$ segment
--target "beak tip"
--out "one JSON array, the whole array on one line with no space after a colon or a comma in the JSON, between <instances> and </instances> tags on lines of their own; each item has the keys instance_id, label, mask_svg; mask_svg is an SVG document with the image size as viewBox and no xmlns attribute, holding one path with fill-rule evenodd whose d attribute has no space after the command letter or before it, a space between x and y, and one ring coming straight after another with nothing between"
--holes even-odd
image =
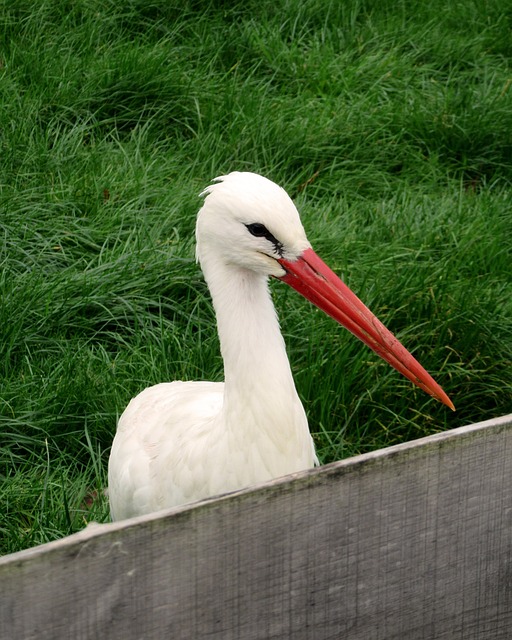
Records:
<instances>
[{"instance_id":1,"label":"beak tip","mask_svg":"<svg viewBox=\"0 0 512 640\"><path fill-rule=\"evenodd\" d=\"M437 395L437 399L449 408L454 412L456 411L455 405L453 403L449 397L443 391L442 395L438 396Z\"/></svg>"}]
</instances>

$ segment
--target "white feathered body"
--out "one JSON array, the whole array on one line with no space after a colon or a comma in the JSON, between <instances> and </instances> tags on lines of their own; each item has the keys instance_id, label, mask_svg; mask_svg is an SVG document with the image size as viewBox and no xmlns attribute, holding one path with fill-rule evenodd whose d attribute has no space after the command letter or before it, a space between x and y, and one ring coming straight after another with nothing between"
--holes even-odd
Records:
<instances>
[{"instance_id":1,"label":"white feathered body","mask_svg":"<svg viewBox=\"0 0 512 640\"><path fill-rule=\"evenodd\" d=\"M230 211L230 181L209 188L222 193L222 209L218 208L216 198L208 196L198 219L198 256L213 298L224 364L225 382L176 382L160 384L147 388L132 400L120 418L109 461L109 491L112 516L115 520L159 510L246 487L290 473L312 467L317 461L304 410L296 391L278 322L268 289L267 275L282 275L282 271L278 264L265 256L257 257L247 268L246 229L237 236L238 228L254 222L254 208L260 213L268 198L261 187L271 189L274 201L281 198L281 207L267 214L274 217L274 229L299 253L308 245L295 208L283 190L262 178L255 188L249 180L245 192L247 201L244 207L240 205L239 186ZM222 233L222 215L225 211L239 223L233 232Z\"/></svg>"}]
</instances>

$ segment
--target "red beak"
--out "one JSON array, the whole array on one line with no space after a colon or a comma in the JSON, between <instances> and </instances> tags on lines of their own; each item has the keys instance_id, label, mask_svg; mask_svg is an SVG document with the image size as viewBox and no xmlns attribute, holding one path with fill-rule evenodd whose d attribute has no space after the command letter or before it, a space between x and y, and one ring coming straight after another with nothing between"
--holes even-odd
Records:
<instances>
[{"instance_id":1,"label":"red beak","mask_svg":"<svg viewBox=\"0 0 512 640\"><path fill-rule=\"evenodd\" d=\"M287 273L281 279L351 332L387 362L424 391L454 410L456 409L448 396L430 375L396 338L322 260L321 260L311 248L304 251L302 255L294 262L282 258L278 261Z\"/></svg>"}]
</instances>

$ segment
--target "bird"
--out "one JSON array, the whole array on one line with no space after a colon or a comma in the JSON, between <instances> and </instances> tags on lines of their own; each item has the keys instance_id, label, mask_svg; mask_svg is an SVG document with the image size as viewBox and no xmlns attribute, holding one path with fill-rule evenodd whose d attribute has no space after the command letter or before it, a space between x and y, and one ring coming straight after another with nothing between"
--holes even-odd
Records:
<instances>
[{"instance_id":1,"label":"bird","mask_svg":"<svg viewBox=\"0 0 512 640\"><path fill-rule=\"evenodd\" d=\"M255 485L289 474L309 469L319 464L304 408L297 392L268 284L269 277L283 281L347 329L416 385L452 409L453 404L445 392L397 339L313 250L304 230L297 208L285 190L267 178L254 173L235 171L213 180L200 195L205 198L196 219L196 255L212 298L224 367L224 382L198 381L163 382L146 388L131 400L119 419L109 458L108 490L112 520L120 520L187 504Z\"/></svg>"}]
</instances>

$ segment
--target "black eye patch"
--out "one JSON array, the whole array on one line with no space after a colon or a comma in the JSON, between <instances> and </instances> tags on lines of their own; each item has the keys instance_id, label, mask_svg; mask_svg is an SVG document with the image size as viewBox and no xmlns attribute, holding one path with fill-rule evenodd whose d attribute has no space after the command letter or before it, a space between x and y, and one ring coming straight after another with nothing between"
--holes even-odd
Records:
<instances>
[{"instance_id":1,"label":"black eye patch","mask_svg":"<svg viewBox=\"0 0 512 640\"><path fill-rule=\"evenodd\" d=\"M273 244L275 250L277 254L281 257L283 256L283 244L275 238L275 237L266 227L266 226L260 223L251 223L245 225L248 230L253 236L258 237L263 237Z\"/></svg>"}]
</instances>

